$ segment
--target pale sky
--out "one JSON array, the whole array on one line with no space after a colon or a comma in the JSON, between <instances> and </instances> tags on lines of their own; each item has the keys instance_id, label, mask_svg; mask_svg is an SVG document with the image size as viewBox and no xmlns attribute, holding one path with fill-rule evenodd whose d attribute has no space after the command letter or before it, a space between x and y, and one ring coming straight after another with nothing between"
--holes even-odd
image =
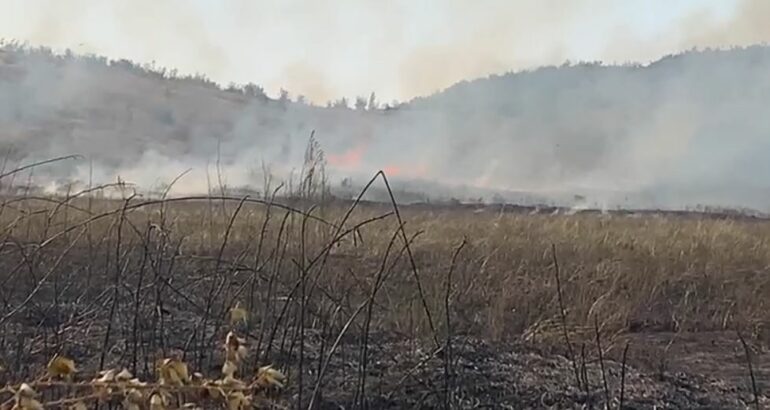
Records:
<instances>
[{"instance_id":1,"label":"pale sky","mask_svg":"<svg viewBox=\"0 0 770 410\"><path fill-rule=\"evenodd\" d=\"M92 53L178 69L182 73L203 73L221 84L253 82L264 86L272 96L283 86L294 96L301 93L320 105L331 99L376 93L381 101L404 100L437 91L464 79L570 61L645 62L692 47L743 45L766 41L769 37L770 0L331 0L319 1L302 0L0 0L0 38L17 40L61 50L69 48L78 53Z\"/></svg>"}]
</instances>

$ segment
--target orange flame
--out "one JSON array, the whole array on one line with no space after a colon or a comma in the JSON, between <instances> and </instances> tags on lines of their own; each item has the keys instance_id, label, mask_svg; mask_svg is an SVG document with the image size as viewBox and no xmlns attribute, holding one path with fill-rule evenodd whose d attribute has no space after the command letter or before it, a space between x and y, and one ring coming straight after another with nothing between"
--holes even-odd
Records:
<instances>
[{"instance_id":1,"label":"orange flame","mask_svg":"<svg viewBox=\"0 0 770 410\"><path fill-rule=\"evenodd\" d=\"M343 169L350 170L357 168L360 166L364 151L364 147L363 145L355 147L348 150L342 154L329 154L327 158L329 164L335 167Z\"/></svg>"},{"instance_id":2,"label":"orange flame","mask_svg":"<svg viewBox=\"0 0 770 410\"><path fill-rule=\"evenodd\" d=\"M426 177L428 173L428 168L426 164L422 163L413 167L407 166L390 164L381 169L385 172L386 176L402 176L416 178Z\"/></svg>"},{"instance_id":3,"label":"orange flame","mask_svg":"<svg viewBox=\"0 0 770 410\"><path fill-rule=\"evenodd\" d=\"M328 164L333 167L342 171L373 172L377 171L376 164L365 164L363 158L368 145L365 140L360 140L357 145L339 154L328 153L327 158ZM427 164L423 163L413 164L400 164L390 163L381 168L387 176L394 177L421 178L425 177L429 174Z\"/></svg>"},{"instance_id":4,"label":"orange flame","mask_svg":"<svg viewBox=\"0 0 770 410\"><path fill-rule=\"evenodd\" d=\"M399 176L402 172L402 168L396 165L395 165L384 166L383 171L385 172L386 176Z\"/></svg>"}]
</instances>

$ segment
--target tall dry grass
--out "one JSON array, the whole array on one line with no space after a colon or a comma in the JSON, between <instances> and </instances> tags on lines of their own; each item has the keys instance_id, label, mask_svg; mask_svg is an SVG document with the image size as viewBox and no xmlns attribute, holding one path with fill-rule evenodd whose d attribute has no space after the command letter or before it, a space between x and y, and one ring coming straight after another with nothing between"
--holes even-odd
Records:
<instances>
[{"instance_id":1,"label":"tall dry grass","mask_svg":"<svg viewBox=\"0 0 770 410\"><path fill-rule=\"evenodd\" d=\"M768 340L770 279L770 222L704 218L644 217L605 215L525 215L487 210L395 208L391 205L354 204L315 199L312 180L301 187L311 193L282 199L217 196L195 198L143 199L122 186L123 199L98 199L90 192L63 197L5 197L0 205L0 359L8 370L5 377L24 378L55 352L66 352L89 370L125 366L138 376L152 374L152 363L176 350L197 369L213 372L221 362L219 344L227 330L227 312L237 304L247 309L249 320L243 329L254 349L249 366L277 362L295 384L300 402L319 401L332 357L357 356L359 380L356 394L361 404L366 397L366 356L370 344L406 337L417 344L439 348L454 335L469 335L495 341L522 339L545 345L562 344L552 249L557 249L568 332L576 340L594 340L594 320L610 344L614 335L626 332L731 330L738 328L757 339Z\"/></svg>"},{"instance_id":2,"label":"tall dry grass","mask_svg":"<svg viewBox=\"0 0 770 410\"><path fill-rule=\"evenodd\" d=\"M477 213L464 210L415 211L403 210L406 233L415 235L412 250L430 310L441 316L446 275L453 251L465 237L468 243L458 257L452 292L459 330L497 339L516 337L538 323L556 318L558 313L550 247L555 243L562 267L565 302L572 324L589 326L595 314L606 331L668 330L689 331L731 329L738 324L759 329L769 321L765 295L769 294L770 222L758 221L581 215L566 216ZM123 204L118 200L92 204L92 215L112 214L87 223L86 200L75 200L51 217L52 203L29 199L6 204L0 220L5 229L6 274L22 280L4 292L23 296L25 279L32 279L30 263L39 271L67 249L59 265L69 264L69 273L83 279L86 271L100 271L90 279L109 283L113 278L104 273L152 243L151 251L178 264L170 273L182 275L182 266L190 267L184 276L206 275L212 264L237 276L250 269L262 270L255 280L266 279L265 263L289 278L297 272L303 245L306 260L323 253L333 236L335 222L348 210L343 204L313 209L311 220L295 212L245 202L234 216L238 198L231 198L228 213L201 200L168 202L126 210L120 255L116 251L117 232ZM348 235L332 249L317 285L324 296L320 301L364 298L398 225L388 206L369 206L355 210L345 229L373 218L380 218L359 228L360 240ZM408 261L401 257L383 289L377 324L387 331L424 333L427 326L415 303L416 287ZM140 260L129 261L124 273L128 278ZM35 253L32 261L23 259L24 250ZM137 199L128 206L142 205ZM35 247L49 240L41 250Z\"/></svg>"}]
</instances>

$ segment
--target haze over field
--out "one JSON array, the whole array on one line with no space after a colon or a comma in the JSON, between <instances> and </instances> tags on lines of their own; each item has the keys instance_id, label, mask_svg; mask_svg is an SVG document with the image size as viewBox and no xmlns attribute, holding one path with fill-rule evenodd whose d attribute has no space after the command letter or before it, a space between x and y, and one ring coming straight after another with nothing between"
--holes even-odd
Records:
<instances>
[{"instance_id":1,"label":"haze over field","mask_svg":"<svg viewBox=\"0 0 770 410\"><path fill-rule=\"evenodd\" d=\"M458 193L492 200L493 192L516 199L509 191L533 193L534 198L569 202L576 195L586 196L588 204L613 207L681 207L699 204L748 207L770 211L770 121L770 48L760 44L770 38L770 4L761 0L645 2L589 1L448 2L421 8L410 3L338 2L322 7L296 1L277 6L236 0L216 9L212 2L200 0L182 8L176 1L131 3L131 9L103 2L9 2L3 7L24 18L0 17L0 36L54 47L53 51L6 46L0 53L0 143L17 163L76 153L92 160L73 161L37 172L38 180L114 181L117 175L146 187L169 181L188 168L193 168L175 187L177 193L206 192L217 160L229 186L260 186L263 161L280 177L300 167L311 129L324 149L333 185L348 176L360 184L379 168L402 181L480 187ZM266 88L234 86L226 92L208 82L183 76L197 72L222 84L255 82ZM149 71L124 61L108 61L123 58L154 64ZM67 58L57 54L66 47L74 51ZM179 67L181 75L161 68ZM393 108L392 99L407 101ZM356 95L364 97L354 109Z\"/></svg>"}]
</instances>

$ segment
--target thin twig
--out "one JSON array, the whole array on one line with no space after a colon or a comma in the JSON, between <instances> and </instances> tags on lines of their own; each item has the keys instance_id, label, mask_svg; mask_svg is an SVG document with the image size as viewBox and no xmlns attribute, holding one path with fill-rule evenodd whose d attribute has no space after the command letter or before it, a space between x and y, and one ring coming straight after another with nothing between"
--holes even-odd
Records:
<instances>
[{"instance_id":1,"label":"thin twig","mask_svg":"<svg viewBox=\"0 0 770 410\"><path fill-rule=\"evenodd\" d=\"M554 273L556 281L559 307L562 324L563 336L568 350L569 358L572 364L576 382L579 390L581 386L580 377L573 348L569 338L567 327L567 321L562 292L560 277L560 269L557 256L556 245L553 243L551 247L552 251L552 258L554 269Z\"/></svg>"},{"instance_id":2,"label":"thin twig","mask_svg":"<svg viewBox=\"0 0 770 410\"><path fill-rule=\"evenodd\" d=\"M587 363L585 351L585 342L581 346L581 373L583 381L583 386L585 394L586 405L589 410L592 409L592 403L590 391L590 386L588 376L587 367Z\"/></svg>"},{"instance_id":3,"label":"thin twig","mask_svg":"<svg viewBox=\"0 0 770 410\"><path fill-rule=\"evenodd\" d=\"M598 320L597 316L594 316L594 326L597 348L601 371L604 390L605 392L605 409L610 410L610 401L611 393L608 384L607 380L602 348L601 343L601 338L599 330Z\"/></svg>"},{"instance_id":4,"label":"thin twig","mask_svg":"<svg viewBox=\"0 0 770 410\"><path fill-rule=\"evenodd\" d=\"M452 331L451 322L450 299L452 284L452 277L456 264L457 259L460 253L467 243L465 237L456 249L452 257L450 267L447 276L445 296L444 298L446 321L446 336L444 360L444 376L445 380L444 403L446 409L450 409L453 401L452 388L452 379L453 375L452 362Z\"/></svg>"},{"instance_id":5,"label":"thin twig","mask_svg":"<svg viewBox=\"0 0 770 410\"><path fill-rule=\"evenodd\" d=\"M751 354L751 350L745 340L740 330L736 330L737 335L742 345L745 352L746 360L749 372L752 389L754 397L753 403L756 409L756 410L760 410L759 395L759 391L757 386L753 369Z\"/></svg>"},{"instance_id":6,"label":"thin twig","mask_svg":"<svg viewBox=\"0 0 770 410\"><path fill-rule=\"evenodd\" d=\"M624 349L622 357L621 366L621 381L619 401L619 405L618 409L623 410L625 388L625 384L627 355L629 348L629 343L627 342Z\"/></svg>"},{"instance_id":7,"label":"thin twig","mask_svg":"<svg viewBox=\"0 0 770 410\"><path fill-rule=\"evenodd\" d=\"M69 155L65 156L59 157L33 163L13 169L13 170L0 174L0 179L19 173L25 170L56 162L72 159L82 159L83 157L79 155Z\"/></svg>"},{"instance_id":8,"label":"thin twig","mask_svg":"<svg viewBox=\"0 0 770 410\"><path fill-rule=\"evenodd\" d=\"M363 407L366 395L366 378L368 358L368 348L371 322L374 304L374 298L381 284L382 277L386 270L386 266L392 249L399 234L399 230L395 230L390 240L383 256L381 264L370 293L368 302L367 311L364 321L364 326L361 344L361 348L359 364L359 385L356 394L359 405Z\"/></svg>"}]
</instances>

